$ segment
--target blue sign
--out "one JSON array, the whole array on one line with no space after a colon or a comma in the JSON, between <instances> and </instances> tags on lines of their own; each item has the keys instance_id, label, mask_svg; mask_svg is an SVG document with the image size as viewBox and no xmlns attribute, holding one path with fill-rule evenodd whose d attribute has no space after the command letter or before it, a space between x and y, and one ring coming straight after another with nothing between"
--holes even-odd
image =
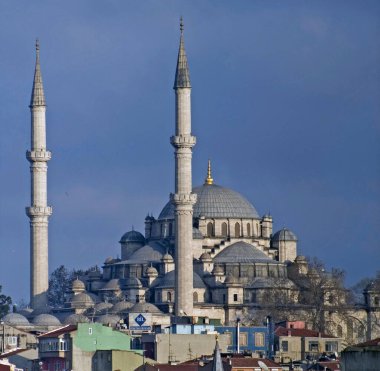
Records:
<instances>
[{"instance_id":1,"label":"blue sign","mask_svg":"<svg viewBox=\"0 0 380 371\"><path fill-rule=\"evenodd\" d=\"M140 314L134 319L135 321L140 327L146 322L146 318L141 314Z\"/></svg>"}]
</instances>

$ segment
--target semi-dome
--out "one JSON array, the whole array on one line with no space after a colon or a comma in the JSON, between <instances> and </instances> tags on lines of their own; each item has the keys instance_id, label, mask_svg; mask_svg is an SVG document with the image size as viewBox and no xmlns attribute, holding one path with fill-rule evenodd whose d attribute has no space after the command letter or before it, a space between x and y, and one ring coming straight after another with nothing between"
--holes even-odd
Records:
<instances>
[{"instance_id":1,"label":"semi-dome","mask_svg":"<svg viewBox=\"0 0 380 371\"><path fill-rule=\"evenodd\" d=\"M256 263L254 262L278 263L271 259L263 252L254 246L242 241L237 242L227 247L214 257L214 263Z\"/></svg>"},{"instance_id":2,"label":"semi-dome","mask_svg":"<svg viewBox=\"0 0 380 371\"><path fill-rule=\"evenodd\" d=\"M100 302L94 306L94 309L96 313L106 313L111 307L112 309L113 304L111 303L104 302Z\"/></svg>"},{"instance_id":3,"label":"semi-dome","mask_svg":"<svg viewBox=\"0 0 380 371\"><path fill-rule=\"evenodd\" d=\"M158 245L159 244L150 243L150 245L146 245L140 248L132 254L128 260L130 262L160 262L160 261L163 256L165 251L163 247Z\"/></svg>"},{"instance_id":4,"label":"semi-dome","mask_svg":"<svg viewBox=\"0 0 380 371\"><path fill-rule=\"evenodd\" d=\"M205 185L193 188L193 193L197 194L197 200L193 209L193 215L196 219L202 216L208 218L250 218L259 219L259 215L254 207L247 199L237 192L227 188L225 188L215 184L203 184ZM174 207L170 200L165 206L161 212L158 219L174 219Z\"/></svg>"},{"instance_id":5,"label":"semi-dome","mask_svg":"<svg viewBox=\"0 0 380 371\"><path fill-rule=\"evenodd\" d=\"M286 228L284 228L279 231L276 232L272 237L272 242L287 241L296 241L298 240L296 235L290 230Z\"/></svg>"},{"instance_id":6,"label":"semi-dome","mask_svg":"<svg viewBox=\"0 0 380 371\"><path fill-rule=\"evenodd\" d=\"M170 271L161 278L157 280L157 284L154 286L157 288L174 288L175 286L175 271ZM203 281L199 275L195 272L193 274L193 287L196 288L206 288L206 287Z\"/></svg>"},{"instance_id":7,"label":"semi-dome","mask_svg":"<svg viewBox=\"0 0 380 371\"><path fill-rule=\"evenodd\" d=\"M123 285L127 288L142 288L143 285L142 284L140 280L136 277L131 277L123 279Z\"/></svg>"},{"instance_id":8,"label":"semi-dome","mask_svg":"<svg viewBox=\"0 0 380 371\"><path fill-rule=\"evenodd\" d=\"M24 316L18 313L10 313L6 315L5 315L2 319L3 322L9 325L20 326L26 326L30 325L30 324L27 318Z\"/></svg>"},{"instance_id":9,"label":"semi-dome","mask_svg":"<svg viewBox=\"0 0 380 371\"><path fill-rule=\"evenodd\" d=\"M140 302L135 304L134 304L132 308L130 310L131 313L149 313L162 314L162 312L154 305L150 303L145 302L145 303Z\"/></svg>"},{"instance_id":10,"label":"semi-dome","mask_svg":"<svg viewBox=\"0 0 380 371\"><path fill-rule=\"evenodd\" d=\"M100 301L99 300L96 295L85 292L82 292L82 293L75 295L74 294L70 301L72 305L77 306L82 306L80 305L87 306L92 306L96 303Z\"/></svg>"},{"instance_id":11,"label":"semi-dome","mask_svg":"<svg viewBox=\"0 0 380 371\"><path fill-rule=\"evenodd\" d=\"M120 288L119 279L112 279L108 281L99 291L103 290L104 291L116 291L120 290Z\"/></svg>"},{"instance_id":12,"label":"semi-dome","mask_svg":"<svg viewBox=\"0 0 380 371\"><path fill-rule=\"evenodd\" d=\"M121 238L119 242L122 243L135 242L145 244L145 239L143 235L140 232L133 230L132 231L126 232Z\"/></svg>"},{"instance_id":13,"label":"semi-dome","mask_svg":"<svg viewBox=\"0 0 380 371\"><path fill-rule=\"evenodd\" d=\"M50 314L41 314L33 318L32 322L34 325L41 326L60 326L61 324L57 317L54 316Z\"/></svg>"}]
</instances>

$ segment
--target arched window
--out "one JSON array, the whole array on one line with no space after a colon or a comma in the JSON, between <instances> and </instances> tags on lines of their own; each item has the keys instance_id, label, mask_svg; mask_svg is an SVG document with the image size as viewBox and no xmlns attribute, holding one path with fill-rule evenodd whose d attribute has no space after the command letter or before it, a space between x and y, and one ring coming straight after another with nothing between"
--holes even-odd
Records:
<instances>
[{"instance_id":1,"label":"arched window","mask_svg":"<svg viewBox=\"0 0 380 371\"><path fill-rule=\"evenodd\" d=\"M207 236L209 237L213 237L215 235L214 232L214 226L212 222L209 222L207 225Z\"/></svg>"},{"instance_id":2,"label":"arched window","mask_svg":"<svg viewBox=\"0 0 380 371\"><path fill-rule=\"evenodd\" d=\"M172 293L168 291L167 294L167 302L171 302L172 300Z\"/></svg>"},{"instance_id":3,"label":"arched window","mask_svg":"<svg viewBox=\"0 0 380 371\"><path fill-rule=\"evenodd\" d=\"M236 221L235 228L235 237L240 237L240 224L237 222Z\"/></svg>"},{"instance_id":4,"label":"arched window","mask_svg":"<svg viewBox=\"0 0 380 371\"><path fill-rule=\"evenodd\" d=\"M171 223L169 223L169 236L172 236L173 234L173 224Z\"/></svg>"},{"instance_id":5,"label":"arched window","mask_svg":"<svg viewBox=\"0 0 380 371\"><path fill-rule=\"evenodd\" d=\"M251 299L252 303L256 303L257 301L257 295L256 291L253 291L251 295Z\"/></svg>"},{"instance_id":6,"label":"arched window","mask_svg":"<svg viewBox=\"0 0 380 371\"><path fill-rule=\"evenodd\" d=\"M221 234L223 237L227 237L227 223L223 222L221 226Z\"/></svg>"},{"instance_id":7,"label":"arched window","mask_svg":"<svg viewBox=\"0 0 380 371\"><path fill-rule=\"evenodd\" d=\"M198 301L198 293L197 292L193 292L193 302L197 303Z\"/></svg>"},{"instance_id":8,"label":"arched window","mask_svg":"<svg viewBox=\"0 0 380 371\"><path fill-rule=\"evenodd\" d=\"M337 328L337 335L338 337L342 337L343 333L343 330L341 325L338 325Z\"/></svg>"},{"instance_id":9,"label":"arched window","mask_svg":"<svg viewBox=\"0 0 380 371\"><path fill-rule=\"evenodd\" d=\"M247 223L247 236L250 237L251 235L251 227L250 223Z\"/></svg>"}]
</instances>

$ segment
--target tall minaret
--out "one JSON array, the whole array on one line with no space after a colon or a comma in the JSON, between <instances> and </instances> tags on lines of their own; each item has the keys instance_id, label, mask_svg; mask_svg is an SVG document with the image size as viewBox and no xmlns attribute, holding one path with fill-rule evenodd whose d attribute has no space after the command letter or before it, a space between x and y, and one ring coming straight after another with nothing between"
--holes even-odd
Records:
<instances>
[{"instance_id":1,"label":"tall minaret","mask_svg":"<svg viewBox=\"0 0 380 371\"><path fill-rule=\"evenodd\" d=\"M176 129L175 136L171 137L171 143L175 149L175 193L170 196L175 209L175 315L192 315L193 309L193 254L192 249L193 205L196 201L196 195L192 193L192 147L196 144L196 139L191 133L191 87L187 59L184 46L183 33L183 22L181 17L180 27L181 35L174 86L176 101Z\"/></svg>"},{"instance_id":2,"label":"tall minaret","mask_svg":"<svg viewBox=\"0 0 380 371\"><path fill-rule=\"evenodd\" d=\"M26 212L30 220L30 298L32 309L47 307L48 273L48 219L52 212L52 208L47 205L47 163L51 158L51 152L46 150L46 120L45 118L46 106L41 73L40 69L39 50L39 43L37 39L36 44L36 63L32 93L30 105L31 115L31 150L26 152L26 157L30 163L31 179L31 206L26 208Z\"/></svg>"}]
</instances>

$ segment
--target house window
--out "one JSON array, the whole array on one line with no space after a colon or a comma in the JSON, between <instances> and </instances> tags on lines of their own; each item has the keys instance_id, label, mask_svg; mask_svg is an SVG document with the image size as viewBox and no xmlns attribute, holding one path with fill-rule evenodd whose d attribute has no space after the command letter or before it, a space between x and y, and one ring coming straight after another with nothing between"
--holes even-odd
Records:
<instances>
[{"instance_id":1,"label":"house window","mask_svg":"<svg viewBox=\"0 0 380 371\"><path fill-rule=\"evenodd\" d=\"M223 237L227 237L227 223L223 222L221 226L221 234Z\"/></svg>"},{"instance_id":2,"label":"house window","mask_svg":"<svg viewBox=\"0 0 380 371\"><path fill-rule=\"evenodd\" d=\"M241 332L239 335L239 340L240 346L247 346L247 333L245 332Z\"/></svg>"},{"instance_id":3,"label":"house window","mask_svg":"<svg viewBox=\"0 0 380 371\"><path fill-rule=\"evenodd\" d=\"M319 343L315 341L310 341L309 344L309 351L312 352L319 352Z\"/></svg>"},{"instance_id":4,"label":"house window","mask_svg":"<svg viewBox=\"0 0 380 371\"><path fill-rule=\"evenodd\" d=\"M234 294L233 297L234 298L234 302L237 302L238 300L238 294Z\"/></svg>"},{"instance_id":5,"label":"house window","mask_svg":"<svg viewBox=\"0 0 380 371\"><path fill-rule=\"evenodd\" d=\"M92 335L93 331L93 330L90 326L88 329L88 334L91 335Z\"/></svg>"},{"instance_id":6,"label":"house window","mask_svg":"<svg viewBox=\"0 0 380 371\"><path fill-rule=\"evenodd\" d=\"M7 340L8 344L8 345L13 346L17 346L17 336L9 336Z\"/></svg>"},{"instance_id":7,"label":"house window","mask_svg":"<svg viewBox=\"0 0 380 371\"><path fill-rule=\"evenodd\" d=\"M237 222L236 221L235 228L235 237L240 237L240 224Z\"/></svg>"},{"instance_id":8,"label":"house window","mask_svg":"<svg viewBox=\"0 0 380 371\"><path fill-rule=\"evenodd\" d=\"M227 337L227 345L230 346L233 344L232 339L232 333L230 332L226 332L222 335L226 335Z\"/></svg>"},{"instance_id":9,"label":"house window","mask_svg":"<svg viewBox=\"0 0 380 371\"><path fill-rule=\"evenodd\" d=\"M327 341L325 344L325 351L328 352L337 352L338 350L338 346L337 342L333 341L335 342Z\"/></svg>"},{"instance_id":10,"label":"house window","mask_svg":"<svg viewBox=\"0 0 380 371\"><path fill-rule=\"evenodd\" d=\"M288 346L288 341L282 341L281 344L281 350L284 352L288 352L289 347Z\"/></svg>"},{"instance_id":11,"label":"house window","mask_svg":"<svg viewBox=\"0 0 380 371\"><path fill-rule=\"evenodd\" d=\"M254 343L256 347L262 347L266 344L264 344L265 338L264 333L259 333L259 332L254 334Z\"/></svg>"}]
</instances>

